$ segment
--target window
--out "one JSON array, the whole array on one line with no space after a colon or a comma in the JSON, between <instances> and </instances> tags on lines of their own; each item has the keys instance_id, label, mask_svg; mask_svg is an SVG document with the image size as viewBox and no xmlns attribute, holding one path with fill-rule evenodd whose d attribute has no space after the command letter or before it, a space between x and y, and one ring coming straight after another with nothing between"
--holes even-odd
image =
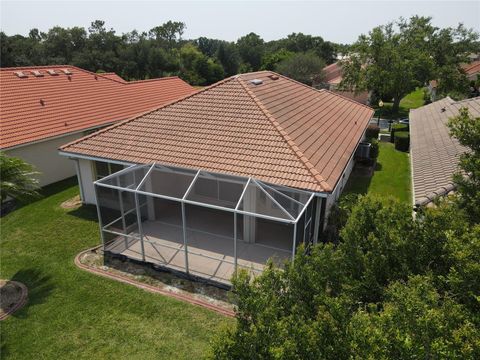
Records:
<instances>
[{"instance_id":1,"label":"window","mask_svg":"<svg viewBox=\"0 0 480 360\"><path fill-rule=\"evenodd\" d=\"M122 165L110 163L98 161L94 161L93 163L94 179L98 180L111 174L121 170L125 167Z\"/></svg>"}]
</instances>

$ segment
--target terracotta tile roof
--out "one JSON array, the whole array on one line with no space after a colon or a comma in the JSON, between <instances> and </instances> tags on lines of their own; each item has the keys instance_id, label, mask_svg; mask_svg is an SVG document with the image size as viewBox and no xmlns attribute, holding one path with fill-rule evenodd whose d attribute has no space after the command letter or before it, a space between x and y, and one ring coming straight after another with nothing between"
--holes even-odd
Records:
<instances>
[{"instance_id":1,"label":"terracotta tile roof","mask_svg":"<svg viewBox=\"0 0 480 360\"><path fill-rule=\"evenodd\" d=\"M106 77L110 79L118 81L124 83L128 82L121 77L115 73L113 72L108 72L106 73L105 73L98 74L102 76L102 77Z\"/></svg>"},{"instance_id":2,"label":"terracotta tile roof","mask_svg":"<svg viewBox=\"0 0 480 360\"><path fill-rule=\"evenodd\" d=\"M338 84L341 82L342 78L342 69L339 62L337 62L326 66L323 70L324 78L324 82L330 84Z\"/></svg>"},{"instance_id":3,"label":"terracotta tile roof","mask_svg":"<svg viewBox=\"0 0 480 360\"><path fill-rule=\"evenodd\" d=\"M66 145L60 149L65 152L138 163L150 163L155 162L185 167L254 177L272 183L316 191L332 191L335 186L362 136L373 113L371 108L325 90L319 91L277 74L266 71L233 76L191 95L143 115L116 125ZM263 80L260 85L251 84L252 79Z\"/></svg>"},{"instance_id":4,"label":"terracotta tile roof","mask_svg":"<svg viewBox=\"0 0 480 360\"><path fill-rule=\"evenodd\" d=\"M410 125L412 169L415 205L425 205L436 197L447 193L453 190L452 175L457 169L459 155L466 151L455 138L450 137L447 125L449 118L458 115L460 107L467 107L473 116L480 117L480 97L456 102L448 97L417 109L410 111Z\"/></svg>"},{"instance_id":5,"label":"terracotta tile roof","mask_svg":"<svg viewBox=\"0 0 480 360\"><path fill-rule=\"evenodd\" d=\"M196 91L192 87L177 77L162 78L142 81L127 82L117 76L97 74L72 66L57 66L26 67L18 68L0 68L0 148L7 148L52 137L96 127L126 119ZM53 70L58 75L50 75L46 70ZM34 72L41 75L35 77Z\"/></svg>"},{"instance_id":6,"label":"terracotta tile roof","mask_svg":"<svg viewBox=\"0 0 480 360\"><path fill-rule=\"evenodd\" d=\"M480 60L476 60L478 61L473 61L472 63L463 65L462 67L466 74L469 75L473 75L479 73L480 73Z\"/></svg>"}]
</instances>

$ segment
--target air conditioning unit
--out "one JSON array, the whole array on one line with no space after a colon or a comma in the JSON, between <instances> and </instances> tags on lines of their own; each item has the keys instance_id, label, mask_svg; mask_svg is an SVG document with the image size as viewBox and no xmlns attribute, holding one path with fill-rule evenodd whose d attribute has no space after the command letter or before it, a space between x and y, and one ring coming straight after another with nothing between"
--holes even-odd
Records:
<instances>
[{"instance_id":1,"label":"air conditioning unit","mask_svg":"<svg viewBox=\"0 0 480 360\"><path fill-rule=\"evenodd\" d=\"M369 159L370 157L370 152L371 144L366 142L361 142L358 146L357 151L356 149L355 157L359 159Z\"/></svg>"}]
</instances>

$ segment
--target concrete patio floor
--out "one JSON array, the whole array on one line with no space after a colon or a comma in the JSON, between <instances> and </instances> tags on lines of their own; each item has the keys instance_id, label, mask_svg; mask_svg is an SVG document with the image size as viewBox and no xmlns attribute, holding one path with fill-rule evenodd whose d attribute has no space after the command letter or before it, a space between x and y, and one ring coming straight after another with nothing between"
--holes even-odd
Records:
<instances>
[{"instance_id":1,"label":"concrete patio floor","mask_svg":"<svg viewBox=\"0 0 480 360\"><path fill-rule=\"evenodd\" d=\"M230 279L234 272L234 242L232 237L226 236L188 227L187 234L188 262L190 274L225 284L230 284ZM175 270L185 271L185 252L182 229L179 225L157 220L158 221L145 221L142 225L144 237L145 261L165 266ZM291 245L286 241L279 241L275 243L268 241L260 243L247 243L238 238L237 243L237 266L250 270L255 274L261 273L269 257L278 264L291 257ZM118 236L106 246L105 250L115 254L120 254L136 260L142 260L141 245L138 234L134 232L128 237Z\"/></svg>"}]
</instances>

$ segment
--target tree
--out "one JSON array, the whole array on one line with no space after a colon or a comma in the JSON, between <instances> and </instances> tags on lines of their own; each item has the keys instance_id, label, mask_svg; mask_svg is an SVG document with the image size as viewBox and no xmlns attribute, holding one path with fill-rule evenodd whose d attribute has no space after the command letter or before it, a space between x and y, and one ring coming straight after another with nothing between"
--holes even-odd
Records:
<instances>
[{"instance_id":1,"label":"tree","mask_svg":"<svg viewBox=\"0 0 480 360\"><path fill-rule=\"evenodd\" d=\"M0 192L1 206L8 197L21 201L26 200L32 197L38 196L38 180L36 177L39 173L35 171L33 166L19 158L6 156L3 152L0 152L0 172L1 176L0 181Z\"/></svg>"},{"instance_id":2,"label":"tree","mask_svg":"<svg viewBox=\"0 0 480 360\"><path fill-rule=\"evenodd\" d=\"M476 220L480 219L480 130L480 118L475 118L470 115L467 108L461 108L458 116L451 119L448 124L452 136L458 139L461 145L466 147L468 151L460 156L459 166L460 170L455 174L453 179L459 195L458 199L461 207L465 209L466 212L472 220Z\"/></svg>"},{"instance_id":3,"label":"tree","mask_svg":"<svg viewBox=\"0 0 480 360\"><path fill-rule=\"evenodd\" d=\"M221 331L214 341L210 356L217 359L333 359L463 358L468 359L478 358L480 349L480 308L478 298L480 291L480 225L468 226L464 212L460 210L455 202L446 201L439 203L437 208L425 209L412 219L410 207L395 200L365 196L358 199L353 206L337 245L320 243L312 247L308 254L300 247L293 263L288 261L282 271L270 263L264 273L254 278L241 271L233 279L233 294L236 306L236 326Z\"/></svg>"},{"instance_id":4,"label":"tree","mask_svg":"<svg viewBox=\"0 0 480 360\"><path fill-rule=\"evenodd\" d=\"M442 92L466 88L466 78L460 71L460 63L466 60L466 55L476 48L474 41L478 38L478 34L466 29L461 25L456 29L448 28L442 30L431 25L431 18L414 16L408 20L401 19L397 22L374 28L368 35L361 35L356 43L351 47L347 59L343 62L344 74L341 86L346 89L358 91L367 90L376 92L383 98L390 95L393 99L393 112L398 112L400 100L417 87L422 86L432 79L437 79L442 85Z\"/></svg>"},{"instance_id":5,"label":"tree","mask_svg":"<svg viewBox=\"0 0 480 360\"><path fill-rule=\"evenodd\" d=\"M225 72L226 76L231 76L237 74L238 72L240 61L240 57L237 49L234 43L222 42L218 47L218 49L216 53L216 57L221 65L222 65Z\"/></svg>"},{"instance_id":6,"label":"tree","mask_svg":"<svg viewBox=\"0 0 480 360\"><path fill-rule=\"evenodd\" d=\"M274 71L277 65L278 64L283 61L295 55L295 53L284 49L282 47L279 51L267 53L262 60L262 70L267 70Z\"/></svg>"},{"instance_id":7,"label":"tree","mask_svg":"<svg viewBox=\"0 0 480 360\"><path fill-rule=\"evenodd\" d=\"M248 66L254 71L256 71L260 69L262 62L262 58L264 54L264 42L262 38L258 35L252 32L244 36L237 40L237 45L240 56L243 62Z\"/></svg>"},{"instance_id":8,"label":"tree","mask_svg":"<svg viewBox=\"0 0 480 360\"><path fill-rule=\"evenodd\" d=\"M149 32L150 37L156 39L158 43L165 42L169 49L173 48L174 44L180 40L186 28L186 24L182 22L168 21L160 26L154 27Z\"/></svg>"},{"instance_id":9,"label":"tree","mask_svg":"<svg viewBox=\"0 0 480 360\"><path fill-rule=\"evenodd\" d=\"M315 82L320 82L321 78L322 70L324 68L325 64L320 58L313 53L309 52L310 53L299 53L287 58L276 65L276 71L282 74L305 84L311 85Z\"/></svg>"},{"instance_id":10,"label":"tree","mask_svg":"<svg viewBox=\"0 0 480 360\"><path fill-rule=\"evenodd\" d=\"M358 359L457 359L474 359L480 357L480 334L479 330L470 319L467 310L452 297L440 293L434 286L433 278L428 275L421 276L417 275L409 278L407 282L395 282L387 288L387 298L380 311L374 308L358 311L353 317L349 326L351 337L350 347Z\"/></svg>"}]
</instances>

